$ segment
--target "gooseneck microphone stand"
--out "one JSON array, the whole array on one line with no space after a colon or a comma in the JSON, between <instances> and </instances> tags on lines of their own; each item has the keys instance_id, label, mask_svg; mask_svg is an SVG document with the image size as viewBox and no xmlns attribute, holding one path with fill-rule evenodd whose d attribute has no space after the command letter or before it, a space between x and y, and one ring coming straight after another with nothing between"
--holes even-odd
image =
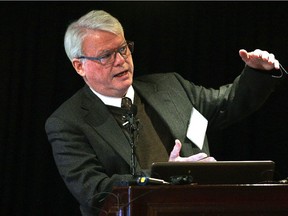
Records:
<instances>
[{"instance_id":1,"label":"gooseneck microphone stand","mask_svg":"<svg viewBox=\"0 0 288 216\"><path fill-rule=\"evenodd\" d=\"M124 98L125 100L122 99L122 106L125 110L125 112L123 116L124 123L122 125L125 129L124 131L126 136L129 140L129 141L131 148L131 157L130 168L130 172L134 178L133 184L141 185L152 184L171 184L161 179L152 178L148 177L141 177L137 176L136 171L136 143L139 133L139 123L140 123L138 118L136 118L137 110L137 109L136 105L133 105L130 99L126 98Z\"/></svg>"},{"instance_id":2,"label":"gooseneck microphone stand","mask_svg":"<svg viewBox=\"0 0 288 216\"><path fill-rule=\"evenodd\" d=\"M131 148L131 160L130 171L133 176L136 177L136 140L138 136L139 132L139 121L135 116L137 113L137 108L136 106L131 104L129 107L130 108L126 108L126 112L124 116L123 117L124 123L122 124L127 130L129 134L129 136L128 136Z\"/></svg>"}]
</instances>

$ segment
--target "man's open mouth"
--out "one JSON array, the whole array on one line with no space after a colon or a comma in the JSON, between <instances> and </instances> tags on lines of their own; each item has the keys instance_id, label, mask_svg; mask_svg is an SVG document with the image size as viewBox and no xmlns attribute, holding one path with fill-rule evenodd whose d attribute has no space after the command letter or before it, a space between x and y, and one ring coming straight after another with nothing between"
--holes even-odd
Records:
<instances>
[{"instance_id":1,"label":"man's open mouth","mask_svg":"<svg viewBox=\"0 0 288 216\"><path fill-rule=\"evenodd\" d=\"M127 74L128 72L128 70L124 71L115 75L114 77L121 77Z\"/></svg>"}]
</instances>

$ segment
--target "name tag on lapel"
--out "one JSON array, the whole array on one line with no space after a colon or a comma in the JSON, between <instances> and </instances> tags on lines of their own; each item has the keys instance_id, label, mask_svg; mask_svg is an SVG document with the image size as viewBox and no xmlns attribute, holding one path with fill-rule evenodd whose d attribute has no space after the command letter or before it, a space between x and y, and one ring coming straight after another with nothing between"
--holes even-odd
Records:
<instances>
[{"instance_id":1,"label":"name tag on lapel","mask_svg":"<svg viewBox=\"0 0 288 216\"><path fill-rule=\"evenodd\" d=\"M196 146L202 150L204 142L206 132L208 124L208 120L197 110L193 107L191 114L186 136L190 139L189 140L193 142Z\"/></svg>"}]
</instances>

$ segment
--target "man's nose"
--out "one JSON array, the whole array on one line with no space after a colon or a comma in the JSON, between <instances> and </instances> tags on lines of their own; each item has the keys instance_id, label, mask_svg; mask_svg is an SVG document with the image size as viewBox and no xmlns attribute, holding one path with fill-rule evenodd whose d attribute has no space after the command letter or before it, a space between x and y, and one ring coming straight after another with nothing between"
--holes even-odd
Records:
<instances>
[{"instance_id":1,"label":"man's nose","mask_svg":"<svg viewBox=\"0 0 288 216\"><path fill-rule=\"evenodd\" d=\"M120 52L115 52L114 57L114 65L120 65L124 64L124 63L126 59Z\"/></svg>"}]
</instances>

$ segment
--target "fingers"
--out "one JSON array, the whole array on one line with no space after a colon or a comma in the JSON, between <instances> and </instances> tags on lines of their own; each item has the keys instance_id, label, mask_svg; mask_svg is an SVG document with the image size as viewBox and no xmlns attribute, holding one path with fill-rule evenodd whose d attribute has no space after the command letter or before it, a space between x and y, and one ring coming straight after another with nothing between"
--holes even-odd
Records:
<instances>
[{"instance_id":1,"label":"fingers","mask_svg":"<svg viewBox=\"0 0 288 216\"><path fill-rule=\"evenodd\" d=\"M265 52L262 54L262 59L265 60L269 61L268 62L268 63L273 64L275 69L279 69L280 68L279 63L279 62L276 58L275 60L275 55L271 53Z\"/></svg>"},{"instance_id":2,"label":"fingers","mask_svg":"<svg viewBox=\"0 0 288 216\"><path fill-rule=\"evenodd\" d=\"M279 68L280 70L280 64L278 60L277 59L274 63L274 68L278 70Z\"/></svg>"},{"instance_id":3,"label":"fingers","mask_svg":"<svg viewBox=\"0 0 288 216\"><path fill-rule=\"evenodd\" d=\"M182 145L182 143L177 139L175 140L175 144L173 148L173 149L170 154L169 159L170 162L174 161L175 162L211 162L216 161L214 157L207 157L209 156L205 153L200 153L187 157L180 157L180 152Z\"/></svg>"},{"instance_id":4,"label":"fingers","mask_svg":"<svg viewBox=\"0 0 288 216\"><path fill-rule=\"evenodd\" d=\"M251 52L247 52L246 50L242 49L240 51L239 49L239 54L243 61L249 66L256 69L265 70L269 70L274 69L272 68L278 69L280 68L279 63L280 62L276 59L275 58L274 54L259 49L255 49L255 50Z\"/></svg>"},{"instance_id":5,"label":"fingers","mask_svg":"<svg viewBox=\"0 0 288 216\"><path fill-rule=\"evenodd\" d=\"M198 161L199 162L216 162L216 159L213 157L207 157L203 159Z\"/></svg>"},{"instance_id":6,"label":"fingers","mask_svg":"<svg viewBox=\"0 0 288 216\"><path fill-rule=\"evenodd\" d=\"M240 49L239 52L240 57L244 60L244 59L248 59L249 58L248 53L245 49Z\"/></svg>"},{"instance_id":7,"label":"fingers","mask_svg":"<svg viewBox=\"0 0 288 216\"><path fill-rule=\"evenodd\" d=\"M182 157L182 161L190 162L203 161L207 158L208 158L208 155L205 153L200 153L193 155L189 157L183 158Z\"/></svg>"},{"instance_id":8,"label":"fingers","mask_svg":"<svg viewBox=\"0 0 288 216\"><path fill-rule=\"evenodd\" d=\"M177 139L175 140L175 144L173 148L173 149L170 154L169 161L176 161L176 160L179 156L182 145L180 141Z\"/></svg>"},{"instance_id":9,"label":"fingers","mask_svg":"<svg viewBox=\"0 0 288 216\"><path fill-rule=\"evenodd\" d=\"M214 157L207 157L209 156L205 153L200 153L187 157L178 157L173 161L182 162L212 162L216 161Z\"/></svg>"},{"instance_id":10,"label":"fingers","mask_svg":"<svg viewBox=\"0 0 288 216\"><path fill-rule=\"evenodd\" d=\"M255 51L251 53L251 56L261 59L270 63L275 63L273 62L277 61L275 58L274 54L270 53L266 52L268 51L264 51L257 49Z\"/></svg>"}]
</instances>

